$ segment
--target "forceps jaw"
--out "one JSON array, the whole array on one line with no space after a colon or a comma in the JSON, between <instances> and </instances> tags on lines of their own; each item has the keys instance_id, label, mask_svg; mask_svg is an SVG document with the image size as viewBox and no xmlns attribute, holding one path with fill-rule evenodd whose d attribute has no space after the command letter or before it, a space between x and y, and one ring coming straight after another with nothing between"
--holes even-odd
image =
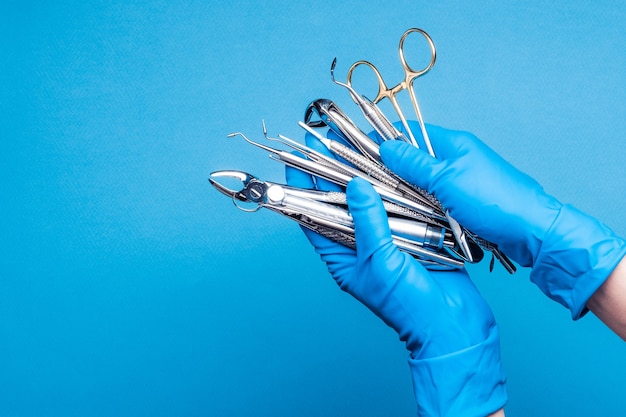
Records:
<instances>
[{"instance_id":1,"label":"forceps jaw","mask_svg":"<svg viewBox=\"0 0 626 417\"><path fill-rule=\"evenodd\" d=\"M221 171L216 171L210 174L209 181L216 189L226 196L231 197L236 207L243 211L250 212L257 211L261 206L267 185L250 174L241 171L231 170L225 170ZM227 178L240 181L242 186L239 190L234 190L219 182L217 178ZM238 204L237 201L248 203L256 203L257 206L251 209Z\"/></svg>"},{"instance_id":2,"label":"forceps jaw","mask_svg":"<svg viewBox=\"0 0 626 417\"><path fill-rule=\"evenodd\" d=\"M214 187L223 194L230 197L240 199L239 196L244 197L241 194L242 191L249 182L256 178L251 175L242 171L232 170L223 170L221 171L216 171L210 174L209 181ZM219 182L216 178L229 178L237 180L241 182L243 186L240 190L234 190Z\"/></svg>"},{"instance_id":3,"label":"forceps jaw","mask_svg":"<svg viewBox=\"0 0 626 417\"><path fill-rule=\"evenodd\" d=\"M307 106L304 117L304 121L309 127L316 128L326 127L330 125L328 113L333 106L333 102L327 99L318 99L313 101ZM318 115L320 119L318 120L313 120L312 118L314 114Z\"/></svg>"},{"instance_id":4,"label":"forceps jaw","mask_svg":"<svg viewBox=\"0 0 626 417\"><path fill-rule=\"evenodd\" d=\"M304 123L311 128L318 128L327 127L337 134L340 137L347 140L346 136L338 124L345 125L355 125L333 101L326 99L317 99L310 103L307 107L304 118ZM313 114L317 114L320 120L312 120Z\"/></svg>"}]
</instances>

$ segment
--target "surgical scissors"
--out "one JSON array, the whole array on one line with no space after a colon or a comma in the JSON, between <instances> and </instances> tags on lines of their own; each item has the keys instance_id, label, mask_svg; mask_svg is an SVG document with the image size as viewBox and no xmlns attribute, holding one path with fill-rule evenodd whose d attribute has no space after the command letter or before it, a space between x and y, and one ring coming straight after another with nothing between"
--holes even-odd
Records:
<instances>
[{"instance_id":1,"label":"surgical scissors","mask_svg":"<svg viewBox=\"0 0 626 417\"><path fill-rule=\"evenodd\" d=\"M378 93L372 101L375 104L386 98L390 101L396 112L400 118L412 144L417 147L419 146L404 114L401 109L397 99L397 94L403 90L407 90L410 96L412 104L414 108L424 142L429 153L434 157L435 154L426 131L425 126L414 89L413 84L414 80L420 77L430 71L434 65L436 60L436 49L432 39L424 30L417 28L411 28L404 33L401 38L399 44L399 58L404 71L404 79L399 83L393 87L389 88L382 77L379 70L370 62L363 60L357 61L349 68L347 76L347 85L352 87L352 76L355 69L362 65L368 66L374 73L378 82ZM422 69L416 70L409 65L405 57L404 48L405 39L412 33L420 33L427 40L431 54L429 63Z\"/></svg>"},{"instance_id":2,"label":"surgical scissors","mask_svg":"<svg viewBox=\"0 0 626 417\"><path fill-rule=\"evenodd\" d=\"M404 33L401 38L399 44L399 58L404 71L404 79L399 83L393 87L389 88L382 77L379 70L370 62L362 60L355 63L349 68L347 76L347 85L352 87L352 76L355 69L362 65L368 66L374 73L378 82L378 93L372 102L375 104L385 98L389 99L398 115L413 145L419 147L414 135L401 109L397 99L397 94L403 90L408 90L421 132L423 140L429 154L434 157L436 156L428 135L419 106L413 85L414 80L430 71L436 62L436 49L431 37L424 30L417 28L411 28ZM425 38L429 46L431 54L429 63L425 67L420 70L413 69L407 62L404 52L404 42L411 33L419 33ZM446 217L459 244L465 256L472 261L472 255L465 231L446 210Z\"/></svg>"}]
</instances>

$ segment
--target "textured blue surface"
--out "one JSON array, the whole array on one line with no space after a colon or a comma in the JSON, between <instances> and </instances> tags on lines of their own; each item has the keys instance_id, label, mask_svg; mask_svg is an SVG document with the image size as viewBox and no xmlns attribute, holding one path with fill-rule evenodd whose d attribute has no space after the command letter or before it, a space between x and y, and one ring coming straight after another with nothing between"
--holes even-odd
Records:
<instances>
[{"instance_id":1,"label":"textured blue surface","mask_svg":"<svg viewBox=\"0 0 626 417\"><path fill-rule=\"evenodd\" d=\"M0 416L347 416L414 415L415 408L405 352L394 333L355 301L338 290L296 226L269 213L243 214L207 184L208 173L217 169L243 169L267 179L282 180L282 169L262 152L224 135L237 129L259 138L261 117L271 132L301 137L297 123L307 102L320 97L332 98L353 115L357 112L344 90L330 83L328 69L337 55L339 78L356 59L371 59L390 80L401 77L396 50L399 37L407 27L421 27L430 33L439 49L436 68L416 84L426 121L474 132L512 162L539 180L549 192L603 220L621 235L626 234L624 185L626 121L626 12L621 1L582 1L559 5L536 0L507 2L421 1L304 3L285 1L190 2L176 7L168 2L2 2L0 8L0 158ZM509 277L500 269L489 275L486 263L469 268L500 322L504 366L508 374L510 399L506 415L622 415L626 373L625 344L590 315L573 324L564 308L548 300L528 280L528 270Z\"/></svg>"}]
</instances>

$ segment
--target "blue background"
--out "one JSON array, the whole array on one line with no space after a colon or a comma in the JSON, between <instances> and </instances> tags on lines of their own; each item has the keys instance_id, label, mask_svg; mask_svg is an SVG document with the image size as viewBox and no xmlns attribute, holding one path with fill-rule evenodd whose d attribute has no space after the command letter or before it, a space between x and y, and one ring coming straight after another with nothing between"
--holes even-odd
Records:
<instances>
[{"instance_id":1,"label":"blue background","mask_svg":"<svg viewBox=\"0 0 626 417\"><path fill-rule=\"evenodd\" d=\"M336 55L339 79L358 58L373 61L390 81L401 77L396 48L400 36L409 26L427 29L438 47L436 68L415 84L426 121L472 131L520 168L537 178L549 192L603 220L620 234L626 236L624 179L626 124L626 10L621 1L546 2L542 1L440 1L303 2L285 1L188 2L176 5L163 1L18 2L4 0L0 8L0 347L0 416L409 416L416 412L405 353L395 333L338 288L295 225L268 212L242 213L206 182L211 170L242 169L269 180L282 181L282 167L238 139L226 139L226 133L239 130L260 139L260 119L266 119L270 133L302 138L297 124L308 101L321 97L333 99L358 120L358 113L345 91L330 82L328 68ZM626 345L591 315L572 323L566 310L545 298L522 271L511 277L498 267L492 275L485 262L468 269L492 306L501 327L503 359L509 382L508 415L622 415L626 372Z\"/></svg>"}]
</instances>

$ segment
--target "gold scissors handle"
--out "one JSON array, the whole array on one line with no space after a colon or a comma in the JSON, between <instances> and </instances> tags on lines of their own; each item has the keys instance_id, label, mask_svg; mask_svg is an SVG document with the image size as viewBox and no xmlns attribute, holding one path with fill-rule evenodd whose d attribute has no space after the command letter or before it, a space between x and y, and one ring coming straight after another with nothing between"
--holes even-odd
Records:
<instances>
[{"instance_id":1,"label":"gold scissors handle","mask_svg":"<svg viewBox=\"0 0 626 417\"><path fill-rule=\"evenodd\" d=\"M373 71L378 83L378 91L372 102L376 104L386 97L389 100L400 118L405 130L408 135L411 142L414 146L419 147L417 142L410 128L397 100L396 95L405 88L405 82L403 81L391 88L388 87L378 69L371 63L365 60L361 60L354 63L349 69L347 75L347 83L352 89L352 76L355 69L363 64L368 67Z\"/></svg>"},{"instance_id":2,"label":"gold scissors handle","mask_svg":"<svg viewBox=\"0 0 626 417\"><path fill-rule=\"evenodd\" d=\"M373 71L378 83L378 93L372 101L376 104L384 98L392 99L393 96L402 90L410 88L414 79L419 77L430 71L435 64L436 60L436 49L433 40L424 30L417 28L411 28L404 33L401 38L399 44L399 58L405 74L404 81L391 88L387 86L378 69L370 62L363 60L357 61L349 68L347 76L347 84L352 87L352 76L355 69L359 66L363 65L367 66ZM417 32L424 36L429 46L431 53L431 58L428 64L420 70L413 69L407 62L404 52L404 44L407 37L412 33Z\"/></svg>"},{"instance_id":3,"label":"gold scissors handle","mask_svg":"<svg viewBox=\"0 0 626 417\"><path fill-rule=\"evenodd\" d=\"M377 103L385 98L393 99L394 96L402 90L407 89L412 85L413 80L425 74L432 69L436 61L436 49L433 40L424 30L417 28L411 28L404 33L401 38L399 44L399 58L405 74L404 80L393 87L389 88L382 77L379 70L370 62L363 60L355 62L349 69L347 75L347 84L352 87L352 76L355 69L362 65L368 66L373 71L378 83L378 91L372 102ZM424 36L429 46L431 54L431 58L428 64L420 70L413 69L407 62L404 52L404 44L407 37L412 33L417 32Z\"/></svg>"},{"instance_id":4,"label":"gold scissors handle","mask_svg":"<svg viewBox=\"0 0 626 417\"><path fill-rule=\"evenodd\" d=\"M387 98L391 100L395 100L395 95L405 87L401 83L397 85L392 88L388 88L380 72L373 64L368 61L361 60L354 63L349 69L347 73L347 84L352 87L352 76L355 69L360 66L364 65L370 68L373 72L377 80L378 84L378 90L375 97L371 100L375 103L379 103L382 99Z\"/></svg>"},{"instance_id":5,"label":"gold scissors handle","mask_svg":"<svg viewBox=\"0 0 626 417\"><path fill-rule=\"evenodd\" d=\"M436 59L436 49L431 37L424 30L417 28L411 28L404 33L401 38L399 44L399 58L404 71L404 80L393 87L389 88L382 77L379 70L370 62L363 60L355 62L349 69L347 75L347 84L352 88L352 76L355 69L362 65L369 67L373 72L377 80L378 86L378 91L372 102L377 103L386 97L390 101L401 121L413 145L419 147L412 131L401 109L396 96L401 90L408 90L413 105L425 144L429 153L434 156L434 151L429 140L415 93L413 87L413 81L428 72L434 66ZM422 34L428 43L431 54L430 60L426 66L420 70L416 70L409 65L404 54L404 44L407 37L412 33L417 33Z\"/></svg>"}]
</instances>

